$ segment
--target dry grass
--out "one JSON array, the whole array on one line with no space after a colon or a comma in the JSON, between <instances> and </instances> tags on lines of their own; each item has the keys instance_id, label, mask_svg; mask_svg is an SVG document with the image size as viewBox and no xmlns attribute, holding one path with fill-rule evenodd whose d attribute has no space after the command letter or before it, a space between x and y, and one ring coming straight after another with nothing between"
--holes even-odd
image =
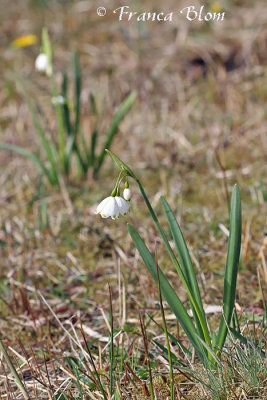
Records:
<instances>
[{"instance_id":1,"label":"dry grass","mask_svg":"<svg viewBox=\"0 0 267 400\"><path fill-rule=\"evenodd\" d=\"M38 53L38 46L15 50L9 46L14 37L27 33L40 33L40 27L46 23L55 46L55 70L70 69L71 52L76 49L80 52L83 75L82 106L82 124L85 132L90 132L93 121L89 112L88 93L95 93L100 113L100 128L104 133L111 119L113 110L131 89L138 89L138 101L123 123L112 149L133 168L142 181L164 225L163 213L158 200L163 193L177 214L203 284L202 292L205 304L221 305L223 278L227 238L224 232L228 219L226 199L234 182L238 182L242 192L243 213L242 262L238 279L238 306L252 319L252 314L261 317L264 311L262 291L266 282L266 269L264 233L265 226L266 192L264 188L266 123L266 25L267 9L265 1L229 3L229 12L223 23L210 25L192 24L179 17L174 24L155 24L118 23L110 13L104 18L98 18L95 11L99 3L94 1L64 2L50 1L44 8L30 1L16 3L2 0L0 7L1 82L0 109L1 140L41 151L27 107L16 89L15 79L22 79L26 89L43 108L45 115L43 121L47 134L52 136L56 125L46 78L33 71L34 59ZM73 373L63 357L84 355L82 370L91 377L91 364L80 330L80 319L97 367L103 375L108 376L109 360L106 342L109 335L108 319L109 301L107 282L111 285L113 296L114 322L116 330L125 329L116 339L116 346L123 354L134 340L132 355L128 357L139 379L144 373L144 354L138 319L138 308L160 317L157 291L132 245L124 221L105 221L90 214L98 202L112 190L117 173L108 159L98 181L78 182L72 179L59 189L46 188L45 194L49 223L47 229L40 229L40 199L35 199L38 183L38 173L29 162L13 154L0 151L0 181L1 329L3 340L32 398L54 399L55 391L64 388L68 399L77 398L78 390ZM128 218L153 249L157 246L159 262L184 300L185 296L174 272L168 269L169 261L161 250L155 228L149 220L137 189L133 187L132 210ZM143 399L145 389L123 365L116 372L122 398ZM159 352L152 348L151 354L155 376L155 388L159 387L158 398L166 399L168 395L165 375L169 369ZM1 399L21 399L3 360L0 371ZM184 390L181 383L177 399L209 398L200 385L194 386L178 373L176 380L183 380L189 388ZM164 343L164 335L151 323L147 328L150 339L157 337ZM234 389L240 399L264 399L263 390L253 397ZM93 382L90 394L82 398L101 398L101 393ZM182 5L171 0L164 7L170 10L182 9ZM176 333L175 320L167 313L168 326L171 332ZM150 10L152 6L148 0L135 8ZM212 325L218 319L215 313L211 317ZM236 399L230 389L227 399ZM112 0L106 8L116 8Z\"/></svg>"}]
</instances>

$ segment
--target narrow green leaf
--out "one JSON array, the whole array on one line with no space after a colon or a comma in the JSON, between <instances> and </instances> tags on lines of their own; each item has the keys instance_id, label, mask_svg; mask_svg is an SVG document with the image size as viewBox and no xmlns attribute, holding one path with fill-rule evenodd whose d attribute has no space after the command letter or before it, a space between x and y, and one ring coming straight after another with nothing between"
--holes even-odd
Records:
<instances>
[{"instance_id":1,"label":"narrow green leaf","mask_svg":"<svg viewBox=\"0 0 267 400\"><path fill-rule=\"evenodd\" d=\"M91 93L90 92L89 98L91 109L94 116L97 117L98 114L97 109L95 98L93 94Z\"/></svg>"},{"instance_id":2,"label":"narrow green leaf","mask_svg":"<svg viewBox=\"0 0 267 400\"><path fill-rule=\"evenodd\" d=\"M209 362L208 363L209 367L210 367L214 368L218 362L219 364L220 362L220 360L210 346L203 340L199 336L199 340L207 351L207 352L210 356ZM207 359L206 361L208 361Z\"/></svg>"},{"instance_id":3,"label":"narrow green leaf","mask_svg":"<svg viewBox=\"0 0 267 400\"><path fill-rule=\"evenodd\" d=\"M65 72L62 76L62 80L61 93L65 100L63 107L64 113L64 119L66 130L69 137L72 133L72 129L70 116L70 112L68 103L67 98L68 100L68 77L66 73Z\"/></svg>"},{"instance_id":4,"label":"narrow green leaf","mask_svg":"<svg viewBox=\"0 0 267 400\"><path fill-rule=\"evenodd\" d=\"M80 123L80 105L81 85L81 72L80 68L79 59L77 52L74 52L73 57L73 67L74 71L75 87L75 112L74 133L75 137L79 129Z\"/></svg>"},{"instance_id":5,"label":"narrow green leaf","mask_svg":"<svg viewBox=\"0 0 267 400\"><path fill-rule=\"evenodd\" d=\"M42 180L42 178L41 176L40 183L40 187L39 194L40 200L39 219L39 228L40 232L44 233L45 229L48 229L49 227L49 218L46 200L45 199L44 188Z\"/></svg>"},{"instance_id":6,"label":"narrow green leaf","mask_svg":"<svg viewBox=\"0 0 267 400\"><path fill-rule=\"evenodd\" d=\"M81 169L84 175L86 176L88 169L88 165L86 161L84 161L81 153L80 149L76 143L75 141L74 144L74 149L76 153L78 162Z\"/></svg>"},{"instance_id":7,"label":"narrow green leaf","mask_svg":"<svg viewBox=\"0 0 267 400\"><path fill-rule=\"evenodd\" d=\"M67 173L67 166L65 158L65 141L64 118L64 113L63 108L60 104L56 103L55 105L58 127L58 159L60 163L61 170ZM57 98L58 94L55 79L53 72L53 51L52 44L49 37L48 30L45 28L43 28L42 33L42 43L43 49L48 58L48 62L49 66L48 68L47 75L51 77L52 89L53 97ZM30 104L29 99L27 102L32 114L34 113L34 109ZM39 127L37 128L37 123L38 121L37 116L32 118L37 119L37 121L35 121L35 125L38 130L39 132L41 127L39 123L38 123ZM47 154L50 163L53 163L48 153ZM53 148L53 152L55 155L55 147L52 143ZM45 147L47 153L47 144Z\"/></svg>"},{"instance_id":8,"label":"narrow green leaf","mask_svg":"<svg viewBox=\"0 0 267 400\"><path fill-rule=\"evenodd\" d=\"M91 92L89 96L90 105L93 116L93 122L94 128L92 133L91 136L90 150L87 159L89 166L93 167L93 171L95 169L97 160L96 153L96 148L98 136L98 114L97 107L94 95Z\"/></svg>"},{"instance_id":9,"label":"narrow green leaf","mask_svg":"<svg viewBox=\"0 0 267 400\"><path fill-rule=\"evenodd\" d=\"M227 334L227 325L230 326L233 312L236 292L236 284L240 254L242 221L241 210L241 201L239 187L235 185L232 196L230 220L230 234L228 244L228 249L225 273L223 299L223 313L221 316L219 330L216 341L216 345L218 349L218 354L224 344Z\"/></svg>"},{"instance_id":10,"label":"narrow green leaf","mask_svg":"<svg viewBox=\"0 0 267 400\"><path fill-rule=\"evenodd\" d=\"M97 141L98 135L98 131L99 130L95 129L92 134L91 138L90 155L89 159L91 167L92 166L96 165L95 164L96 157L95 153Z\"/></svg>"},{"instance_id":11,"label":"narrow green leaf","mask_svg":"<svg viewBox=\"0 0 267 400\"><path fill-rule=\"evenodd\" d=\"M65 150L66 154L66 160L68 160L68 168L69 168L71 156L73 149L74 145L74 141L75 139L73 135L72 135L68 137L66 146Z\"/></svg>"},{"instance_id":12,"label":"narrow green leaf","mask_svg":"<svg viewBox=\"0 0 267 400\"><path fill-rule=\"evenodd\" d=\"M158 268L159 273L159 277L161 290L163 295L188 337L190 341L194 347L200 358L204 361L205 356L198 338L197 335L196 329L179 297L178 297L160 268ZM128 230L148 270L152 276L157 286L157 266L156 262L140 236L134 228L128 223Z\"/></svg>"},{"instance_id":13,"label":"narrow green leaf","mask_svg":"<svg viewBox=\"0 0 267 400\"><path fill-rule=\"evenodd\" d=\"M3 149L15 152L20 155L30 160L40 167L41 171L43 172L48 179L51 184L53 185L58 182L54 179L54 175L50 173L50 171L46 168L44 164L35 154L28 151L18 146L12 144L4 143L0 142L0 148Z\"/></svg>"},{"instance_id":14,"label":"narrow green leaf","mask_svg":"<svg viewBox=\"0 0 267 400\"><path fill-rule=\"evenodd\" d=\"M212 350L215 351L216 349L215 350L216 344L216 333L213 329L212 334Z\"/></svg>"},{"instance_id":15,"label":"narrow green leaf","mask_svg":"<svg viewBox=\"0 0 267 400\"><path fill-rule=\"evenodd\" d=\"M75 84L75 119L73 125L71 122L69 108L67 104L64 108L64 113L65 125L66 125L69 138L67 145L65 149L66 157L66 168L68 172L70 164L70 159L74 151L77 157L78 164L84 175L86 175L88 170L88 162L84 160L81 150L77 142L77 135L79 131L80 127L80 105L81 83L81 74L79 61L78 54L74 51L73 58L73 64ZM67 76L66 74L63 88L67 93L68 81ZM86 150L85 146L84 148L85 152Z\"/></svg>"},{"instance_id":16,"label":"narrow green leaf","mask_svg":"<svg viewBox=\"0 0 267 400\"><path fill-rule=\"evenodd\" d=\"M194 297L202 316L202 320L206 326L206 330L208 330L207 322L205 314L195 273L189 252L181 230L179 225L168 203L163 196L161 198L165 213L167 217L172 236L175 243L176 248L178 255L179 263L191 292ZM204 335L200 320L199 320L197 312L193 304L190 302L198 330L200 336L204 339Z\"/></svg>"},{"instance_id":17,"label":"narrow green leaf","mask_svg":"<svg viewBox=\"0 0 267 400\"><path fill-rule=\"evenodd\" d=\"M105 158L106 154L106 150L107 148L108 150L111 145L115 135L117 133L119 126L121 122L128 112L132 106L138 94L134 91L130 93L130 94L123 102L120 106L118 110L115 114L111 123L110 129L109 130L107 134L107 137L101 152L98 158L98 163L96 168L94 172L96 175L99 171Z\"/></svg>"},{"instance_id":18,"label":"narrow green leaf","mask_svg":"<svg viewBox=\"0 0 267 400\"><path fill-rule=\"evenodd\" d=\"M85 162L83 158L80 150L76 141L76 137L75 130L71 121L70 113L70 109L67 101L65 101L63 108L64 114L64 119L65 125L67 132L68 137L67 144L65 147L65 154L66 172L68 173L69 171L72 153L75 152L77 157L78 163L80 167L84 174L86 174L88 167L88 162ZM68 77L66 73L63 75L62 90L62 94L66 100L68 98ZM78 82L79 80L76 76L77 80L76 85L77 85L76 89L76 95L79 91L78 86L79 88ZM75 110L77 110L77 106L79 109L79 105L77 105L77 100L79 104L79 101L77 97L76 98L76 103ZM77 111L75 111L76 119L77 117ZM84 149L86 153L86 149L84 145ZM81 95L78 93L78 97Z\"/></svg>"},{"instance_id":19,"label":"narrow green leaf","mask_svg":"<svg viewBox=\"0 0 267 400\"><path fill-rule=\"evenodd\" d=\"M67 175L68 175L70 167L71 157L73 149L74 139L73 137L72 139L73 133L72 135L73 130L71 122L69 105L68 102L68 76L65 72L62 76L62 78L61 93L65 100L64 104L63 105L63 116L64 124L67 134L67 143L64 150L65 152L65 171Z\"/></svg>"},{"instance_id":20,"label":"narrow green leaf","mask_svg":"<svg viewBox=\"0 0 267 400\"><path fill-rule=\"evenodd\" d=\"M52 176L53 174L53 180L58 181L56 164L55 161L55 156L56 154L58 159L58 157L54 144L54 143L49 144L48 140L47 140L43 129L39 122L38 116L37 115L28 96L24 90L22 87L22 89L23 95L27 104L29 109L32 116L34 125L41 142L44 149L46 153L48 163L50 164L50 172Z\"/></svg>"},{"instance_id":21,"label":"narrow green leaf","mask_svg":"<svg viewBox=\"0 0 267 400\"><path fill-rule=\"evenodd\" d=\"M43 28L42 33L42 42L43 52L47 55L49 66L49 70L50 68L49 75L50 73L52 74L53 56L52 46L49 37L48 30L45 28Z\"/></svg>"},{"instance_id":22,"label":"narrow green leaf","mask_svg":"<svg viewBox=\"0 0 267 400\"><path fill-rule=\"evenodd\" d=\"M55 104L57 118L58 126L58 141L59 155L61 170L65 172L67 174L68 172L67 165L65 157L66 156L65 151L65 139L64 118L64 111L62 105L58 104Z\"/></svg>"},{"instance_id":23,"label":"narrow green leaf","mask_svg":"<svg viewBox=\"0 0 267 400\"><path fill-rule=\"evenodd\" d=\"M84 156L86 168L88 169L90 165L90 158L89 149L86 142L86 138L83 130L80 127L80 132L79 130L81 145Z\"/></svg>"}]
</instances>

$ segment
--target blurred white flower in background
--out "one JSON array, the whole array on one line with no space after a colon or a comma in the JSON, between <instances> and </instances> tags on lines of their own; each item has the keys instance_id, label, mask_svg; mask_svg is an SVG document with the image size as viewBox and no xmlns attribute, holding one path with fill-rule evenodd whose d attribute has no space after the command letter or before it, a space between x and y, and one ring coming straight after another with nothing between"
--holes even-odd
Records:
<instances>
[{"instance_id":1,"label":"blurred white flower in background","mask_svg":"<svg viewBox=\"0 0 267 400\"><path fill-rule=\"evenodd\" d=\"M119 196L110 196L106 198L100 203L95 211L95 214L100 214L102 218L106 218L110 217L113 219L118 219L120 215L125 216L127 213L129 209L129 203L121 197Z\"/></svg>"},{"instance_id":2,"label":"blurred white flower in background","mask_svg":"<svg viewBox=\"0 0 267 400\"><path fill-rule=\"evenodd\" d=\"M65 102L65 98L61 95L56 96L52 97L51 101L53 105L58 105L56 104L63 105Z\"/></svg>"},{"instance_id":3,"label":"blurred white flower in background","mask_svg":"<svg viewBox=\"0 0 267 400\"><path fill-rule=\"evenodd\" d=\"M42 73L46 73L48 76L51 75L51 67L49 64L48 56L44 53L40 53L37 57L35 61L35 67L38 72Z\"/></svg>"}]
</instances>

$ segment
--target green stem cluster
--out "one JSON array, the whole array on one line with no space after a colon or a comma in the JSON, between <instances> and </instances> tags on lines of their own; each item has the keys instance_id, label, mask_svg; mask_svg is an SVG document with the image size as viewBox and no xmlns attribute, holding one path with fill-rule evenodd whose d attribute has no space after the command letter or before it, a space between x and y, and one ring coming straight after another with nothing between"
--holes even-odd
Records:
<instances>
[{"instance_id":1,"label":"green stem cluster","mask_svg":"<svg viewBox=\"0 0 267 400\"><path fill-rule=\"evenodd\" d=\"M120 187L122 180L126 178L127 174L126 176L121 170L117 180L114 188L112 192L111 191L111 195L112 197L119 196L120 196Z\"/></svg>"}]
</instances>

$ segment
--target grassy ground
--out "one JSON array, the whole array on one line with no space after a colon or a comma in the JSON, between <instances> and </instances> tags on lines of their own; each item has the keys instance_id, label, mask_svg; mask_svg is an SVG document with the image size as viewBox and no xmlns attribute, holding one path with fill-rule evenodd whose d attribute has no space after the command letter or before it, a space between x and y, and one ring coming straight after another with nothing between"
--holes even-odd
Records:
<instances>
[{"instance_id":1,"label":"grassy ground","mask_svg":"<svg viewBox=\"0 0 267 400\"><path fill-rule=\"evenodd\" d=\"M26 91L43 109L42 120L48 136L54 134L56 122L47 78L34 71L34 61L39 51L39 44L26 48L14 49L10 44L16 37L28 33L40 34L43 24L49 29L54 48L56 82L61 81L59 72L66 69L71 74L71 52L79 51L83 76L81 122L87 136L94 122L89 110L89 92L95 95L100 116L99 123L102 143L114 110L131 90L138 90L138 99L122 124L111 149L131 166L142 181L163 225L168 227L159 201L160 195L165 195L179 219L202 284L202 293L205 305L221 305L227 237L224 231L228 226L227 201L234 183L238 182L241 189L243 210L242 257L237 286L237 308L245 331L257 327L264 313L263 289L267 279L264 251L267 242L264 234L267 191L264 187L266 123L266 24L267 9L265 1L225 2L226 16L224 22L207 24L187 21L180 15L172 24L119 22L111 12L101 18L95 14L100 2L78 1L28 1L16 3L2 0L0 6L1 85L0 98L1 141L16 144L43 154L29 112L16 86L16 80L22 80ZM158 399L168 399L168 364L152 340L165 344L162 329L149 320L147 312L161 324L157 290L137 253L127 232L126 221L135 226L153 250L156 245L159 263L185 302L186 295L161 246L156 229L149 217L137 187L132 185L131 211L125 220L109 221L92 214L99 201L111 193L118 173L108 158L96 181L90 176L85 180L77 178L74 164L71 178L58 188L51 188L45 181L42 200L37 195L39 188L39 171L28 161L10 152L0 151L0 241L1 267L0 286L1 334L5 345L32 398L53 399L102 399L99 384L92 381L87 361L88 355L85 338L102 380L108 386L110 359L107 343L110 333L110 308L108 283L112 293L114 322L116 338L114 384L117 398L143 399L150 390L139 320L139 308L145 319L154 384ZM244 377L251 374L244 364L243 376L231 376L217 392L217 399L265 399L264 384L266 376L262 365L258 366L258 381L246 385ZM176 369L177 399L209 399L213 395L205 386L192 381ZM2 359L0 373L0 392L3 399L19 399L23 396L16 387L6 364ZM166 306L168 330L188 344L182 330L178 334L175 320ZM167 10L181 10L183 3L170 0L163 8ZM134 4L134 10L152 10L151 1ZM197 361L189 363L190 368L201 372L203 378L209 380ZM234 353L238 349L229 342L225 360L229 362L230 348ZM217 313L210 315L211 326L215 326L219 318ZM119 6L113 1L105 5L109 11ZM184 357L173 343L173 350L180 359ZM80 321L82 321L85 336L81 336ZM257 337L264 337L258 329Z\"/></svg>"}]
</instances>

